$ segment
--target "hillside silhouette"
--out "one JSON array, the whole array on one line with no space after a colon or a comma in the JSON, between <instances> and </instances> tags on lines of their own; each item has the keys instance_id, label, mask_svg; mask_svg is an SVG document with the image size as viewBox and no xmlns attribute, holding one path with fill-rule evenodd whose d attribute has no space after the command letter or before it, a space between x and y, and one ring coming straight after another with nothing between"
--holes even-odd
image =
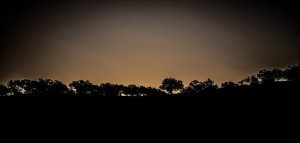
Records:
<instances>
[{"instance_id":1,"label":"hillside silhouette","mask_svg":"<svg viewBox=\"0 0 300 143\"><path fill-rule=\"evenodd\" d=\"M182 81L174 78L167 78L163 80L161 86L158 88L139 86L133 84L126 86L119 84L103 83L99 85L95 85L87 80L72 81L68 86L57 80L46 79L32 80L25 79L23 80L11 80L5 85L0 85L0 96L130 96L134 97L145 96L272 96L297 95L299 94L300 82L300 65L294 65L284 69L260 70L256 75L252 75L236 83L235 82L229 81L222 83L220 87L214 83L214 81L209 78L204 81L192 80L185 88Z\"/></svg>"}]
</instances>

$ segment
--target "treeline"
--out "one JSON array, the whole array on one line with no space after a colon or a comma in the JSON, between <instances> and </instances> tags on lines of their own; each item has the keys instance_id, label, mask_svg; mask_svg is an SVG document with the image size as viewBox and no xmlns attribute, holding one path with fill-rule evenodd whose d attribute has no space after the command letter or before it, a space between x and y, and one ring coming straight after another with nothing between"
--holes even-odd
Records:
<instances>
[{"instance_id":1,"label":"treeline","mask_svg":"<svg viewBox=\"0 0 300 143\"><path fill-rule=\"evenodd\" d=\"M163 80L161 86L158 88L130 85L126 86L119 84L104 83L99 85L95 85L88 81L81 80L72 82L68 86L57 80L46 79L32 80L25 79L23 80L11 80L5 85L0 85L0 96L236 96L275 95L282 95L287 94L298 95L300 86L300 65L294 65L285 69L261 70L255 75L250 76L236 83L231 81L222 83L220 87L213 83L215 82L209 78L205 81L199 81L195 80L190 82L185 88L183 82L174 78L167 78Z\"/></svg>"}]
</instances>

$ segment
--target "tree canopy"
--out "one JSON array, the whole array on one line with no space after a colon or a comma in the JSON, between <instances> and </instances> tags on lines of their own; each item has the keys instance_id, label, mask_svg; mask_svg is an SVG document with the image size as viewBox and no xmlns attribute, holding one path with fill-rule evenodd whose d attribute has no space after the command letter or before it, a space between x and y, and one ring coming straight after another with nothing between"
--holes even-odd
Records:
<instances>
[{"instance_id":1,"label":"tree canopy","mask_svg":"<svg viewBox=\"0 0 300 143\"><path fill-rule=\"evenodd\" d=\"M185 96L232 96L253 95L260 94L264 95L273 94L277 94L294 93L299 94L300 84L300 65L289 66L287 69L260 70L256 75L250 76L236 83L232 81L223 82L219 88L214 82L214 81L209 78L207 80L203 81L194 80L189 83L188 86L184 87L183 81L173 78L164 78L159 88L139 86L132 84L126 86L118 84L104 83L99 85L95 85L87 80L72 81L68 86L57 80L45 79L31 80L27 79L19 80L11 80L5 85L0 85L0 96L131 96L135 97L144 96L168 96L172 95Z\"/></svg>"},{"instance_id":2,"label":"tree canopy","mask_svg":"<svg viewBox=\"0 0 300 143\"><path fill-rule=\"evenodd\" d=\"M167 91L171 96L173 93L173 91L177 91L183 89L183 85L184 86L182 81L180 80L178 80L174 78L167 78L162 81L162 86L161 84L160 89Z\"/></svg>"}]
</instances>

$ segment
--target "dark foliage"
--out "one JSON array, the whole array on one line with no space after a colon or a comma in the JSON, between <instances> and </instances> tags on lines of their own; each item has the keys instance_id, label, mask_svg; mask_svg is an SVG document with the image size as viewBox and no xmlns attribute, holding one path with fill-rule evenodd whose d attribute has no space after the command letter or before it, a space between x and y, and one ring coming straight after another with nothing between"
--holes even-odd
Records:
<instances>
[{"instance_id":1,"label":"dark foliage","mask_svg":"<svg viewBox=\"0 0 300 143\"><path fill-rule=\"evenodd\" d=\"M160 89L167 91L171 96L173 93L173 91L177 91L183 89L184 86L182 81L180 80L178 80L174 78L167 78L162 81L162 86L161 84Z\"/></svg>"},{"instance_id":2,"label":"dark foliage","mask_svg":"<svg viewBox=\"0 0 300 143\"><path fill-rule=\"evenodd\" d=\"M79 96L83 96L96 95L97 93L97 87L98 86L94 85L88 81L78 80L80 81L73 81L70 85L69 83L70 91L70 92L75 93L73 94Z\"/></svg>"},{"instance_id":3,"label":"dark foliage","mask_svg":"<svg viewBox=\"0 0 300 143\"><path fill-rule=\"evenodd\" d=\"M190 82L188 86L184 88L183 82L174 78L167 78L163 80L160 89L150 87L138 86L132 84L127 86L109 83L105 83L98 85L93 85L91 82L82 80L74 81L67 86L60 81L48 79L30 80L26 79L22 80L14 80L10 81L5 85L0 85L0 96L131 96L135 97L144 96L213 96L262 96L285 95L298 95L300 87L300 65L295 65L283 70L279 69L267 70L260 70L257 75L253 75L246 78L237 83L230 81L222 83L220 88L210 78L202 82L195 80Z\"/></svg>"}]
</instances>

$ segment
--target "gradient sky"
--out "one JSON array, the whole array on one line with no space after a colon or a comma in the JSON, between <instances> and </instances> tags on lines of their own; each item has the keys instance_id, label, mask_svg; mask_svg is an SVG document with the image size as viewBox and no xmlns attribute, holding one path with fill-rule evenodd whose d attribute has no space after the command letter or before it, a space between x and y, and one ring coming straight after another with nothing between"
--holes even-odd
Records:
<instances>
[{"instance_id":1,"label":"gradient sky","mask_svg":"<svg viewBox=\"0 0 300 143\"><path fill-rule=\"evenodd\" d=\"M163 79L170 76L183 80L185 85L196 79L202 81L210 78L217 83L221 83L225 81L238 81L249 75L254 74L261 68L282 68L300 62L299 32L300 28L298 4L292 1L247 1L227 0L219 1L162 0L93 1L89 0L59 1L38 1L31 0L25 2L15 1L4 4L1 13L1 39L0 84L12 79L29 79L48 78L60 80L67 84L75 80L89 80L95 84L107 82L125 84L123 85L133 84L158 87Z\"/></svg>"}]
</instances>

